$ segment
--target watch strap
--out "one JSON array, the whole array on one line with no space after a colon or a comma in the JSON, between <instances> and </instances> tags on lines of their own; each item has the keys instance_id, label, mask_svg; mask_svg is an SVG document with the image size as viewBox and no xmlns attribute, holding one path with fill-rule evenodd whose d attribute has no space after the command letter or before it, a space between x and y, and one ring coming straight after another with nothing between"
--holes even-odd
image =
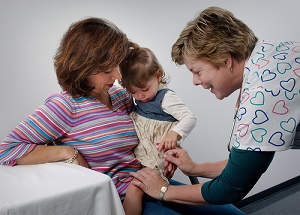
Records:
<instances>
[{"instance_id":1,"label":"watch strap","mask_svg":"<svg viewBox=\"0 0 300 215\"><path fill-rule=\"evenodd\" d=\"M164 196L168 189L169 185L169 183L167 183L167 184L161 187L159 198L160 201L164 201Z\"/></svg>"}]
</instances>

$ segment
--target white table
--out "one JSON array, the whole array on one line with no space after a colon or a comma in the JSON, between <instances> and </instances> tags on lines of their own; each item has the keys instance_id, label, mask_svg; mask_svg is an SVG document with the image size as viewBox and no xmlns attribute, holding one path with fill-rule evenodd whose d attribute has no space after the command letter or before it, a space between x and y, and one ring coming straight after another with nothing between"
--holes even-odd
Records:
<instances>
[{"instance_id":1,"label":"white table","mask_svg":"<svg viewBox=\"0 0 300 215\"><path fill-rule=\"evenodd\" d=\"M0 215L120 215L124 215L124 211L116 189L112 181L108 176L86 168L73 164L69 164L59 162L36 165L21 165L12 167L0 165Z\"/></svg>"}]
</instances>

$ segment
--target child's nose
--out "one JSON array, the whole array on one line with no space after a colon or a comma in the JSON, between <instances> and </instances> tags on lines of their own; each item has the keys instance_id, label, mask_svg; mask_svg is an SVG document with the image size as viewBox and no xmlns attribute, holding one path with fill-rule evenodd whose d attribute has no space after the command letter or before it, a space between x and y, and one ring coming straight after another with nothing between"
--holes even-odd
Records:
<instances>
[{"instance_id":1,"label":"child's nose","mask_svg":"<svg viewBox=\"0 0 300 215\"><path fill-rule=\"evenodd\" d=\"M139 99L143 99L145 97L143 93L140 93L139 95Z\"/></svg>"}]
</instances>

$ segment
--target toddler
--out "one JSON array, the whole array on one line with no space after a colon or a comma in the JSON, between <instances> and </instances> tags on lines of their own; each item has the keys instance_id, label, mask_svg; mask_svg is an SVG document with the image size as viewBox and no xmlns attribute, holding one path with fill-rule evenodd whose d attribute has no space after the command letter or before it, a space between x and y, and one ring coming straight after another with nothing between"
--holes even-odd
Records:
<instances>
[{"instance_id":1,"label":"toddler","mask_svg":"<svg viewBox=\"0 0 300 215\"><path fill-rule=\"evenodd\" d=\"M121 85L134 97L135 108L131 114L137 133L139 140L138 146L134 149L134 153L138 160L145 166L156 169L159 174L167 181L172 175L170 169L165 168L165 163L163 157L164 150L172 149L179 146L180 142L182 142L192 130L196 123L196 119L194 115L179 98L174 91L170 90L167 86L169 80L162 67L154 54L150 49L141 47L137 43L132 43L130 53L120 65L122 77ZM142 210L142 203L143 191L133 185L129 185L123 205L126 214L130 215L137 214L141 214Z\"/></svg>"}]
</instances>

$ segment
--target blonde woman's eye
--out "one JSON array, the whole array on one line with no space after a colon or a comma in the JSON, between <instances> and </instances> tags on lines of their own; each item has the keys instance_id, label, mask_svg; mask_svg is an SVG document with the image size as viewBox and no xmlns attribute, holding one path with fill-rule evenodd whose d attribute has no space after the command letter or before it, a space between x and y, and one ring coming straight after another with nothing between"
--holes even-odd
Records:
<instances>
[{"instance_id":1,"label":"blonde woman's eye","mask_svg":"<svg viewBox=\"0 0 300 215\"><path fill-rule=\"evenodd\" d=\"M200 75L202 73L203 69L200 70L196 73Z\"/></svg>"}]
</instances>

